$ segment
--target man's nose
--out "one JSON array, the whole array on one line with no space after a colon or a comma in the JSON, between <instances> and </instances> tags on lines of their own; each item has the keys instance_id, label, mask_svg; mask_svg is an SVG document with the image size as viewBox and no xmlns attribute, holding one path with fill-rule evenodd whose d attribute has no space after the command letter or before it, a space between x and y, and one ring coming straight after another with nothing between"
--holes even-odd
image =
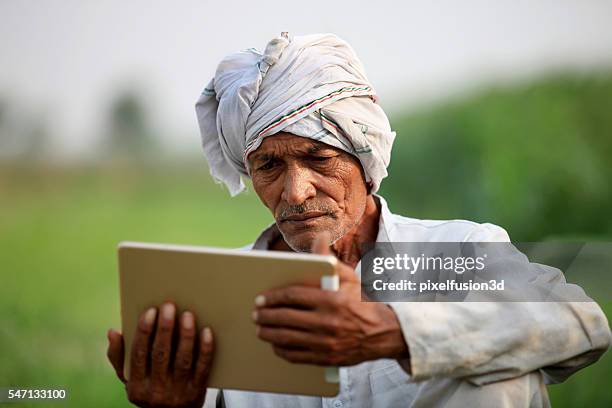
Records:
<instances>
[{"instance_id":1,"label":"man's nose","mask_svg":"<svg viewBox=\"0 0 612 408\"><path fill-rule=\"evenodd\" d=\"M297 205L301 204L308 199L316 196L316 190L312 182L312 177L311 172L307 169L298 167L294 168L289 168L286 173L284 182L284 186L281 198L290 205Z\"/></svg>"}]
</instances>

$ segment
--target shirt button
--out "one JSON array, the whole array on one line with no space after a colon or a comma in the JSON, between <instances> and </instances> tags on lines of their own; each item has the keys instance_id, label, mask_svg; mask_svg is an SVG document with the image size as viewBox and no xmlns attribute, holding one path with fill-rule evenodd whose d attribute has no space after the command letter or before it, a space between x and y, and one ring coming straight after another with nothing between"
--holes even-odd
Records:
<instances>
[{"instance_id":1,"label":"shirt button","mask_svg":"<svg viewBox=\"0 0 612 408\"><path fill-rule=\"evenodd\" d=\"M340 408L344 406L343 401L339 400L334 400L333 403L333 407L336 408Z\"/></svg>"}]
</instances>

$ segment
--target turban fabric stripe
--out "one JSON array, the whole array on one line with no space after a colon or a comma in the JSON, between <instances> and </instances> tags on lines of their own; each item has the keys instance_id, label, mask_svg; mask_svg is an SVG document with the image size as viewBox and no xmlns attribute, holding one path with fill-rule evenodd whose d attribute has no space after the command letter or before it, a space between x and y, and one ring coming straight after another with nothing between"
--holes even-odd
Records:
<instances>
[{"instance_id":1,"label":"turban fabric stripe","mask_svg":"<svg viewBox=\"0 0 612 408\"><path fill-rule=\"evenodd\" d=\"M332 34L324 34L290 37L284 34L271 40L263 53L252 48L228 56L221 61L213 78L204 90L196 104L196 109L204 151L214 180L226 184L233 197L245 189L242 176L249 177L248 156L260 146L264 138L282 131L319 141L341 149L357 157L362 165L367 181L375 193L386 174L392 145L395 135L383 110L376 102L376 95L365 75L362 65L349 44Z\"/></svg>"}]
</instances>

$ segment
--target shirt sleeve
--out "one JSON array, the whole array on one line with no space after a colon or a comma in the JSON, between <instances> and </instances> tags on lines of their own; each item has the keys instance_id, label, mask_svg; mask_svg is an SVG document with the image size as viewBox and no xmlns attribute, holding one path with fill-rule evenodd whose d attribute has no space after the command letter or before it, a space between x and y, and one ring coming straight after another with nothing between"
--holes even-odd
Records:
<instances>
[{"instance_id":1,"label":"shirt sleeve","mask_svg":"<svg viewBox=\"0 0 612 408\"><path fill-rule=\"evenodd\" d=\"M584 301L558 302L393 302L389 304L397 315L410 353L409 368L406 361L401 362L403 367L410 372L412 381L421 381L436 377L462 378L476 385L481 385L517 377L541 368L547 382L560 382L576 371L598 360L610 346L612 335L605 315L599 306L585 295L581 288L566 283L561 272L557 270L559 277L559 285L564 285L563 289L573 293L572 300L582 293ZM493 242L509 242L506 230L491 224L483 224L466 237L466 241Z\"/></svg>"}]
</instances>

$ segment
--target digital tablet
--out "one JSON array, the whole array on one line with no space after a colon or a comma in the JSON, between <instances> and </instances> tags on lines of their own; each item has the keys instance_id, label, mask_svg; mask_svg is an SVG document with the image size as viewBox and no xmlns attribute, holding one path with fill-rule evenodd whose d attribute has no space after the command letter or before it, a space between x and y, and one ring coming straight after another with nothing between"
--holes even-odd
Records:
<instances>
[{"instance_id":1,"label":"digital tablet","mask_svg":"<svg viewBox=\"0 0 612 408\"><path fill-rule=\"evenodd\" d=\"M256 327L251 318L255 297L267 289L304 281L322 285L322 289L337 290L339 278L333 273L337 259L332 256L253 250L247 251L191 246L121 242L118 247L122 330L125 342L125 374L129 377L130 350L139 315L148 308L170 300L176 303L178 313L188 309L196 313L199 330L205 325L212 328L215 338L215 351L208 386L218 388L317 396L336 396L339 391L337 369L305 364L293 364L275 355L270 344L259 339L255 333Z\"/></svg>"}]
</instances>

